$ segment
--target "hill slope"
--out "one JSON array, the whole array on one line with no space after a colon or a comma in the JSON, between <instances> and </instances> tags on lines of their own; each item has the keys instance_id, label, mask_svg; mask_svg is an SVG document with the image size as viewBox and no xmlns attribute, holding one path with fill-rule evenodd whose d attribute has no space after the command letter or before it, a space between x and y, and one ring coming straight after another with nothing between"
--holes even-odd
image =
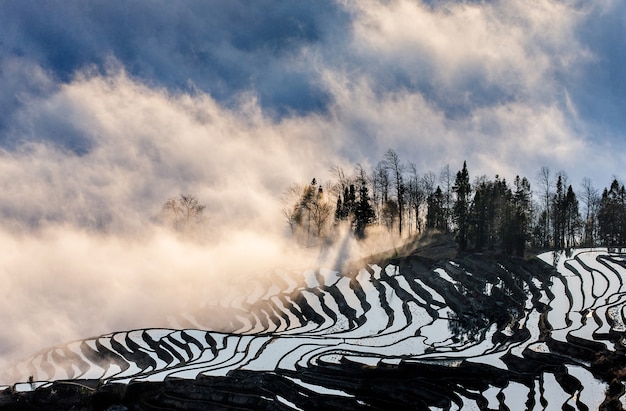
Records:
<instances>
[{"instance_id":1,"label":"hill slope","mask_svg":"<svg viewBox=\"0 0 626 411\"><path fill-rule=\"evenodd\" d=\"M621 407L622 384L624 320L623 316L626 267L623 256L610 254L605 250L578 250L571 254L546 253L531 261L473 254L460 259L435 261L418 255L380 261L344 271L307 271L299 281L278 272L266 289L231 301L228 307L214 307L201 315L180 317L181 329L150 329L114 333L50 349L4 372L2 380L25 381L33 375L33 383L21 383L5 389L0 396L0 405L11 407L26 403L44 410L71 404L79 409L105 409L114 403L132 409L447 409L539 409L548 408L589 409ZM225 332L201 331L221 328Z\"/></svg>"}]
</instances>

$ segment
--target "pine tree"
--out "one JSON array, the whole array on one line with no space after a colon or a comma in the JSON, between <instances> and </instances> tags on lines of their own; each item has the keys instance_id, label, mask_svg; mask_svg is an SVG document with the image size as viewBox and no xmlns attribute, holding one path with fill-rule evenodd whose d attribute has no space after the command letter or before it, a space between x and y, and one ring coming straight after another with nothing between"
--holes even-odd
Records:
<instances>
[{"instance_id":1,"label":"pine tree","mask_svg":"<svg viewBox=\"0 0 626 411\"><path fill-rule=\"evenodd\" d=\"M468 218L471 188L466 162L464 161L462 170L457 173L453 189L456 194L456 199L453 210L453 215L457 230L457 238L460 250L465 251L467 247Z\"/></svg>"},{"instance_id":2,"label":"pine tree","mask_svg":"<svg viewBox=\"0 0 626 411\"><path fill-rule=\"evenodd\" d=\"M581 225L581 219L579 209L579 203L571 185L570 185L565 196L564 210L565 220L564 218L565 225L564 229L565 235L565 239L564 246L568 248L576 246L579 229Z\"/></svg>"},{"instance_id":3,"label":"pine tree","mask_svg":"<svg viewBox=\"0 0 626 411\"><path fill-rule=\"evenodd\" d=\"M615 178L609 189L604 188L601 199L598 214L598 218L601 240L603 244L610 247L617 246L623 246L626 238L626 194L623 184L620 188L619 182Z\"/></svg>"},{"instance_id":4,"label":"pine tree","mask_svg":"<svg viewBox=\"0 0 626 411\"><path fill-rule=\"evenodd\" d=\"M447 230L447 226L445 213L444 208L444 196L442 191L440 187L438 186L434 193L429 196L427 202L428 208L427 213L426 224L427 228L436 229L444 231Z\"/></svg>"},{"instance_id":5,"label":"pine tree","mask_svg":"<svg viewBox=\"0 0 626 411\"><path fill-rule=\"evenodd\" d=\"M375 213L370 201L368 189L368 184L363 169L359 167L360 171L360 175L358 176L359 192L359 198L355 205L354 222L354 233L357 238L364 238L366 227L374 221Z\"/></svg>"},{"instance_id":6,"label":"pine tree","mask_svg":"<svg viewBox=\"0 0 626 411\"><path fill-rule=\"evenodd\" d=\"M344 220L343 211L343 203L341 198L341 194L337 195L337 200L335 210L335 223L337 223L343 220Z\"/></svg>"},{"instance_id":7,"label":"pine tree","mask_svg":"<svg viewBox=\"0 0 626 411\"><path fill-rule=\"evenodd\" d=\"M565 230L565 197L561 175L559 175L557 181L556 188L556 192L553 197L552 202L552 214L554 246L555 249L560 249L564 248Z\"/></svg>"},{"instance_id":8,"label":"pine tree","mask_svg":"<svg viewBox=\"0 0 626 411\"><path fill-rule=\"evenodd\" d=\"M523 256L526 248L526 243L529 238L532 207L530 182L524 177L520 179L517 175L514 182L515 192L513 193L514 221L514 229L513 233L514 253L520 256Z\"/></svg>"}]
</instances>

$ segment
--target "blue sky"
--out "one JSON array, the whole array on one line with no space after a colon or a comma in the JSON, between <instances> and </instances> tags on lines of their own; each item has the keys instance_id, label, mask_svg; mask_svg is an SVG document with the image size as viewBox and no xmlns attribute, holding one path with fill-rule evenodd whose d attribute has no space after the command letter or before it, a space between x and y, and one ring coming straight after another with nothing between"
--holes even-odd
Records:
<instances>
[{"instance_id":1,"label":"blue sky","mask_svg":"<svg viewBox=\"0 0 626 411\"><path fill-rule=\"evenodd\" d=\"M237 197L237 185L257 188L260 196L270 199L295 180L326 179L331 166L374 165L389 147L399 152L403 161L415 163L418 172L438 171L448 163L455 171L466 159L472 176L499 174L510 179L520 173L532 181L541 166L567 171L575 188L588 176L599 189L609 184L613 175L624 179L626 108L626 5L612 0L593 2L552 0L476 2L402 0L384 1L319 0L311 1L132 1L5 1L0 18L0 134L5 188L0 204L4 216L26 226L49 221L70 221L82 226L106 228L124 226L159 208L163 198L189 190L205 197L220 212L227 208L223 203Z\"/></svg>"},{"instance_id":2,"label":"blue sky","mask_svg":"<svg viewBox=\"0 0 626 411\"><path fill-rule=\"evenodd\" d=\"M0 367L3 355L45 345L118 329L155 325L144 318L130 318L127 312L140 312L153 298L179 304L204 298L195 276L240 271L242 263L285 261L278 238L285 232L280 195L291 183L328 179L331 166L376 165L388 148L396 149L402 161L414 163L419 173L437 172L447 164L456 172L466 159L471 176L526 176L533 182L542 165L569 173L569 182L577 190L583 177L590 177L597 188L608 186L613 176L625 181L626 139L626 2L614 0L419 1L415 0L183 1L51 1L7 0L0 3L0 246L7 251L0 256L1 304L5 325L0 332ZM194 193L206 207L207 239L203 246L182 243L151 224L166 199L181 193ZM172 287L171 276L187 276Z\"/></svg>"},{"instance_id":3,"label":"blue sky","mask_svg":"<svg viewBox=\"0 0 626 411\"><path fill-rule=\"evenodd\" d=\"M230 152L227 141L215 141L210 132L192 132L182 124L194 124L194 119L177 120L175 115L193 116L180 102L186 99L199 106L210 100L211 108L236 117L232 124L251 151L279 143L287 148L274 160L289 169L302 168L291 176L306 179L312 174L324 176L331 165L375 164L388 147L400 152L404 161L415 163L419 172L436 171L448 163L455 171L466 159L472 175L524 175L532 179L542 165L569 172L573 186L589 176L599 188L609 184L613 175L623 178L626 80L626 9L622 2L607 0L593 2L548 0L477 2L395 0L391 1L190 1L180 2L136 1L131 3L115 1L3 1L0 28L0 139L5 162L15 161L13 178L20 174L18 163L29 168L48 162L48 173L62 172L54 161L73 162L75 168L91 170L95 158L106 168L112 164L135 179L133 157L97 153L98 148L124 147L119 138L125 139L129 151L139 152L149 144L157 155L147 162L151 168L167 169L175 181L168 184L154 175L142 177L139 187L157 183L167 189L146 194L142 199L117 198L119 193L106 193L119 202L133 202L132 209L142 208L169 192L195 188L208 176L226 171L196 164L172 146L162 146L182 139L212 155L217 145ZM144 116L102 119L116 112L101 92L116 101L125 98L129 106L150 94L163 100L142 108ZM172 115L169 135L146 131L121 136L102 128L138 129L161 109ZM280 189L288 180L275 176L260 183L269 189ZM112 218L105 211L86 223L105 224ZM78 192L88 191L87 181L68 181ZM258 173L268 173L265 162L253 165ZM66 218L46 209L44 219ZM16 218L39 219L38 210ZM103 92L97 82L107 82L112 88ZM178 175L184 162L192 172ZM159 161L164 157L176 157L170 165ZM37 187L38 180L24 182Z\"/></svg>"}]
</instances>

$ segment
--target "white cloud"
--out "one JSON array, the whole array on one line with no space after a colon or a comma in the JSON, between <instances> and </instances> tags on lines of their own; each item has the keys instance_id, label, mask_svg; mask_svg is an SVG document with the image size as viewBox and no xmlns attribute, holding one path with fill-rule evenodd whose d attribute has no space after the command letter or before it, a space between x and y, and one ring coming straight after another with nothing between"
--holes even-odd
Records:
<instances>
[{"instance_id":1,"label":"white cloud","mask_svg":"<svg viewBox=\"0 0 626 411\"><path fill-rule=\"evenodd\" d=\"M233 220L240 214L272 225L281 190L294 181L307 181L318 172L325 173L335 160L333 139L330 133L320 134L326 127L319 118L287 118L275 123L263 116L253 95L243 95L238 110L224 109L207 95L171 94L164 90L150 88L130 78L121 71L107 76L79 77L52 95L32 100L17 115L14 131L28 141L19 151L2 151L2 183L11 189L0 192L0 205L4 215L27 223L48 218L55 221L78 221L80 225L107 226L116 230L135 229L155 215L164 201L169 197L188 192L197 195L210 211L219 210ZM88 148L86 152L77 154L47 142L63 140L68 135L76 135ZM254 202L244 201L249 194Z\"/></svg>"},{"instance_id":2,"label":"white cloud","mask_svg":"<svg viewBox=\"0 0 626 411\"><path fill-rule=\"evenodd\" d=\"M404 161L416 162L419 172L436 171L449 162L453 171L466 159L472 175L533 176L542 164L569 171L574 185L586 174L602 185L606 173L615 173L624 161L619 145L592 143L560 76L569 75L592 56L576 39L577 24L586 12L574 3L549 1L439 2L437 6L409 0L342 2L354 19L349 39L308 44L297 52L264 63L276 80L294 67L330 97L326 114L310 113L270 117L253 89L233 92L227 108L206 92L178 93L127 75L121 63L113 62L108 72L78 72L72 80L59 85L37 64L18 59L1 62L3 84L25 72L31 80L29 88L16 88L20 105L6 98L0 102L11 109L2 132L8 141L24 141L23 145L0 150L0 245L5 251L0 258L0 281L4 284L0 310L6 319L0 334L0 346L7 355L108 331L161 324L164 316L221 292L225 277L236 284L276 266L290 266L295 262L284 253L280 193L293 182L324 181L331 165L375 164L389 147L395 149ZM165 200L181 193L193 193L208 208L203 240L197 244L172 236L152 223ZM152 43L154 58L162 62L165 52Z\"/></svg>"},{"instance_id":3,"label":"white cloud","mask_svg":"<svg viewBox=\"0 0 626 411\"><path fill-rule=\"evenodd\" d=\"M430 6L420 1L396 0L385 2L371 0L347 3L355 15L353 27L353 46L369 60L383 64L383 68L400 68L415 82L427 81L435 88L445 88L447 92L457 96L467 89L474 89L477 81L482 88L497 87L513 98L533 98L555 92L551 76L560 70L567 69L590 57L577 41L574 30L580 14L576 7L566 3L543 0L529 2L517 1L498 1L489 3L443 2Z\"/></svg>"}]
</instances>

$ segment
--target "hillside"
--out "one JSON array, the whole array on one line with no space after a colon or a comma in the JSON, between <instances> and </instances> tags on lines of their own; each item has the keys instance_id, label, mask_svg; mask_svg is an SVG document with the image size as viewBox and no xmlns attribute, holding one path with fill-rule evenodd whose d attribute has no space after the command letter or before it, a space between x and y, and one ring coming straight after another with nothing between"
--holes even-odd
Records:
<instances>
[{"instance_id":1,"label":"hillside","mask_svg":"<svg viewBox=\"0 0 626 411\"><path fill-rule=\"evenodd\" d=\"M277 272L268 288L192 317L180 317L181 329L150 329L119 332L71 343L42 352L2 373L2 381L33 381L15 384L0 391L0 409L108 409L112 410L211 409L379 409L619 409L623 407L624 350L620 342L626 330L623 317L626 265L623 255L600 249L541 254L536 258L525 259L473 254L451 258L446 242L435 239L426 247L406 249L340 271L306 271L295 281L293 276Z\"/></svg>"}]
</instances>

